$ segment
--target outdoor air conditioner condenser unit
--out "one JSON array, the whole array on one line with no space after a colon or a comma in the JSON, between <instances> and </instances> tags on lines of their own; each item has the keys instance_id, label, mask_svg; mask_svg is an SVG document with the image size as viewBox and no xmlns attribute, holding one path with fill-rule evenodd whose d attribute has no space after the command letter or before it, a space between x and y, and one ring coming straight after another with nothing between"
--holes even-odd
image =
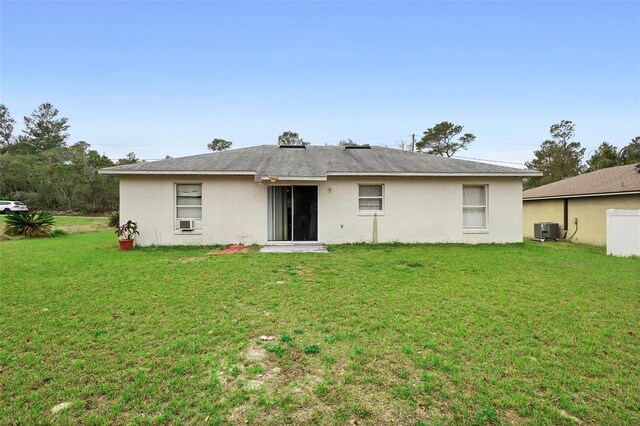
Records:
<instances>
[{"instance_id":1,"label":"outdoor air conditioner condenser unit","mask_svg":"<svg viewBox=\"0 0 640 426\"><path fill-rule=\"evenodd\" d=\"M558 241L560 238L560 231L558 223L546 222L539 223L534 223L534 238L539 241L544 241L553 240Z\"/></svg>"}]
</instances>

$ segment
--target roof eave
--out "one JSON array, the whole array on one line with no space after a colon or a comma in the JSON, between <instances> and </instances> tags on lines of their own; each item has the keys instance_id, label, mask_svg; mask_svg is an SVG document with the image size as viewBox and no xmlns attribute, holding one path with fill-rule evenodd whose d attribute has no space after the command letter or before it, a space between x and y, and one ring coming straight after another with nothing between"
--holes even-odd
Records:
<instances>
[{"instance_id":1,"label":"roof eave","mask_svg":"<svg viewBox=\"0 0 640 426\"><path fill-rule=\"evenodd\" d=\"M307 180L326 181L328 176L353 176L382 177L473 177L518 177L523 178L541 176L542 172L532 171L494 172L354 172L330 171L324 176L283 176L273 175L279 180ZM130 170L114 168L106 168L98 171L99 174L108 175L147 175L151 176L156 175L205 175L220 176L224 175L235 176L255 176L259 174L255 171L249 170L225 171L197 170L163 170L159 171L147 170ZM263 180L269 180L269 175L261 175Z\"/></svg>"},{"instance_id":2,"label":"roof eave","mask_svg":"<svg viewBox=\"0 0 640 426\"><path fill-rule=\"evenodd\" d=\"M378 176L382 177L386 176L415 177L440 177L445 176L452 177L523 177L521 178L530 177L542 176L542 173L538 172L517 172L495 173L483 172L485 173L475 172L471 172L467 173L461 172L436 173L432 172L327 172L327 176Z\"/></svg>"},{"instance_id":3,"label":"roof eave","mask_svg":"<svg viewBox=\"0 0 640 426\"><path fill-rule=\"evenodd\" d=\"M188 170L166 171L133 170L115 170L106 168L108 169L102 169L98 171L99 174L110 175L235 175L248 175L252 176L256 174L255 171L202 171Z\"/></svg>"},{"instance_id":4,"label":"roof eave","mask_svg":"<svg viewBox=\"0 0 640 426\"><path fill-rule=\"evenodd\" d=\"M529 197L523 197L523 201L551 200L555 199L576 198L598 197L607 196L632 195L636 194L640 194L640 191L634 190L635 191L613 192L608 192L594 193L582 194L560 195L549 196Z\"/></svg>"}]
</instances>

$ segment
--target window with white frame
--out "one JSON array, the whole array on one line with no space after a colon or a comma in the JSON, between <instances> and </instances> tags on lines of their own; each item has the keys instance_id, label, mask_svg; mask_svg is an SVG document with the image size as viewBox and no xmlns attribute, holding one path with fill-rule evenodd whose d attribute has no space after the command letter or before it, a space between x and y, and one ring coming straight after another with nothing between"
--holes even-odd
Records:
<instances>
[{"instance_id":1,"label":"window with white frame","mask_svg":"<svg viewBox=\"0 0 640 426\"><path fill-rule=\"evenodd\" d=\"M464 185L463 188L463 228L467 230L483 230L487 229L487 186L483 185L473 186Z\"/></svg>"},{"instance_id":2,"label":"window with white frame","mask_svg":"<svg viewBox=\"0 0 640 426\"><path fill-rule=\"evenodd\" d=\"M383 185L367 185L361 184L359 187L359 211L362 212L368 213L383 212Z\"/></svg>"},{"instance_id":3,"label":"window with white frame","mask_svg":"<svg viewBox=\"0 0 640 426\"><path fill-rule=\"evenodd\" d=\"M199 224L201 222L202 214L202 184L176 184L176 218L178 222L192 220L195 224Z\"/></svg>"}]
</instances>

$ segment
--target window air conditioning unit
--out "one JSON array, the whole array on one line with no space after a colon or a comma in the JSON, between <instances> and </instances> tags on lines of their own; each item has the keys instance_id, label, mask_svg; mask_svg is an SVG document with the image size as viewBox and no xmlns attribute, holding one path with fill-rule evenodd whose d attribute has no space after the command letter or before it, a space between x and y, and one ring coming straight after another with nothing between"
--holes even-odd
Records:
<instances>
[{"instance_id":1,"label":"window air conditioning unit","mask_svg":"<svg viewBox=\"0 0 640 426\"><path fill-rule=\"evenodd\" d=\"M560 231L558 223L546 222L539 223L534 223L534 239L541 241L545 241L554 240L558 241L560 238Z\"/></svg>"},{"instance_id":2,"label":"window air conditioning unit","mask_svg":"<svg viewBox=\"0 0 640 426\"><path fill-rule=\"evenodd\" d=\"M194 220L179 220L179 229L183 231L190 231L194 229Z\"/></svg>"}]
</instances>

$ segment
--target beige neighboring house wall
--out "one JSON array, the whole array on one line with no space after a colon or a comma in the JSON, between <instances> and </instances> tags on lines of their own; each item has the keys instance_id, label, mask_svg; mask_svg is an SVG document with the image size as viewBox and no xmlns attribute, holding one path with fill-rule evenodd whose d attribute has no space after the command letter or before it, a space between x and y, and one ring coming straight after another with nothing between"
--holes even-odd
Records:
<instances>
[{"instance_id":1,"label":"beige neighboring house wall","mask_svg":"<svg viewBox=\"0 0 640 426\"><path fill-rule=\"evenodd\" d=\"M523 235L525 239L530 239L534 237L534 224L541 222L550 222L559 223L561 230L561 237L564 233L563 224L563 200L559 199L551 199L553 200L523 201L523 215L522 217Z\"/></svg>"},{"instance_id":2,"label":"beige neighboring house wall","mask_svg":"<svg viewBox=\"0 0 640 426\"><path fill-rule=\"evenodd\" d=\"M329 176L326 181L295 181L277 182L276 185L318 185L318 242L332 244L355 242L371 242L374 234L374 215L358 213L358 184L384 184L384 211L376 216L378 242L510 243L522 241L522 177L489 177L485 178L457 177L339 177ZM122 221L130 219L138 222L140 234L137 238L138 245L173 245L244 244L265 244L267 240L267 182L255 183L253 176L165 175L121 175L120 180L120 213ZM191 234L176 230L175 183L202 183L202 230ZM488 185L487 220L487 231L464 232L462 225L462 185Z\"/></svg>"},{"instance_id":3,"label":"beige neighboring house wall","mask_svg":"<svg viewBox=\"0 0 640 426\"><path fill-rule=\"evenodd\" d=\"M606 209L640 210L640 165L630 164L597 170L524 191L523 196L523 229L525 238L533 238L535 222L554 222L559 224L561 229L561 238L565 236L572 241L596 245L606 245ZM574 218L578 219L577 230L574 222ZM565 223L565 206L566 208L566 226Z\"/></svg>"},{"instance_id":4,"label":"beige neighboring house wall","mask_svg":"<svg viewBox=\"0 0 640 426\"><path fill-rule=\"evenodd\" d=\"M616 195L568 198L568 221L567 238L571 237L576 230L573 218L578 218L578 229L571 241L596 245L606 245L606 209L621 209L636 210L640 209L640 194L632 194L630 195ZM555 222L559 224L561 229L561 236L564 236L564 199L550 199L546 200L523 200L523 230L525 239L533 238L534 223L541 222Z\"/></svg>"}]
</instances>

